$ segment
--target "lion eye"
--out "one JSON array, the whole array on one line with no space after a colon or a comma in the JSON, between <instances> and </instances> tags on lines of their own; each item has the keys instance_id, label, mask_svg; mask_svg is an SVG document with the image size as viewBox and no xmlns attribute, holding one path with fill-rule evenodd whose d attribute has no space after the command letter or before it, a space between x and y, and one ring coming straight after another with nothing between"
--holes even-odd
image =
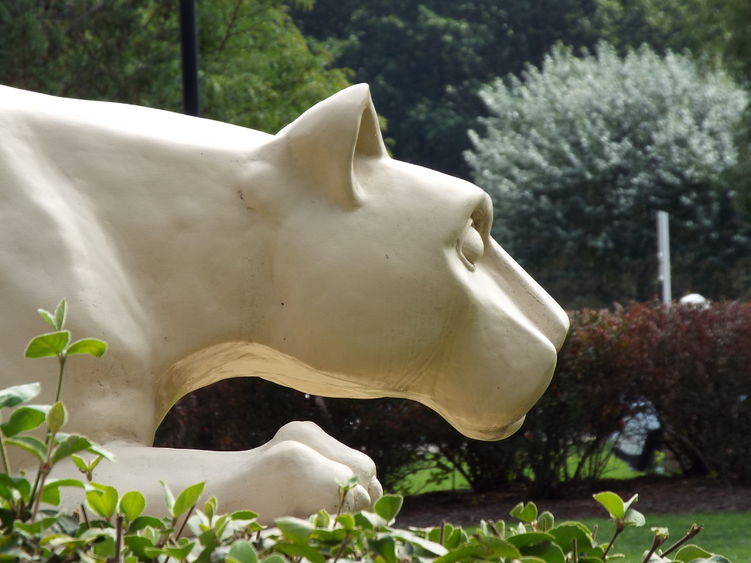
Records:
<instances>
[{"instance_id":1,"label":"lion eye","mask_svg":"<svg viewBox=\"0 0 751 563\"><path fill-rule=\"evenodd\" d=\"M482 258L484 251L484 242L482 236L478 231L473 220L470 220L459 242L458 246L459 254L469 269L474 270L478 261Z\"/></svg>"}]
</instances>

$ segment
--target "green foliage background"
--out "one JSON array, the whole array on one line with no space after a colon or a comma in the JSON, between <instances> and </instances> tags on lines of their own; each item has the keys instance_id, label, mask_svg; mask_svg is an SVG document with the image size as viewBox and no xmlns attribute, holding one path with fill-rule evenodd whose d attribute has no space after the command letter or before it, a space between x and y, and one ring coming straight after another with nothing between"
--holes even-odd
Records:
<instances>
[{"instance_id":1,"label":"green foliage background","mask_svg":"<svg viewBox=\"0 0 751 563\"><path fill-rule=\"evenodd\" d=\"M0 83L56 95L132 103L176 111L181 110L182 92L178 11L176 3L153 0L63 0L52 2L32 0L11 0L0 5ZM203 116L274 133L313 104L348 84L344 71L330 68L331 56L321 49L312 48L288 15L289 3L279 0L214 0L197 3L200 77ZM293 3L299 10L307 5L302 1Z\"/></svg>"}]
</instances>

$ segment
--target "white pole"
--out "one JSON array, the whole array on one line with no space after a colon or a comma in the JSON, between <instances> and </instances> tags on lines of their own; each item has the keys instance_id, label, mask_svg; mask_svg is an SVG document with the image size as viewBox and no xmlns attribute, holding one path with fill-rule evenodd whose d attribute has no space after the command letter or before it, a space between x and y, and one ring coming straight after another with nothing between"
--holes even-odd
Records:
<instances>
[{"instance_id":1,"label":"white pole","mask_svg":"<svg viewBox=\"0 0 751 563\"><path fill-rule=\"evenodd\" d=\"M671 277L670 252L669 227L669 217L667 212L663 211L657 211L657 218L658 262L659 263L658 278L661 283L661 295L663 304L670 304L672 300Z\"/></svg>"}]
</instances>

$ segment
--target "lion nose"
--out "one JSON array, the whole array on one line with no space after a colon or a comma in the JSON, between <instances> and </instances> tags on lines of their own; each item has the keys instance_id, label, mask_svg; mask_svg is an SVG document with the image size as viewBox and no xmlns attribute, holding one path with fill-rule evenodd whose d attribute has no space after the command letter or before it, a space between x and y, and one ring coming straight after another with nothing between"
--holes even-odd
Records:
<instances>
[{"instance_id":1,"label":"lion nose","mask_svg":"<svg viewBox=\"0 0 751 563\"><path fill-rule=\"evenodd\" d=\"M491 239L492 250L489 254L492 261L489 268L490 274L503 292L516 304L518 308L539 331L552 343L556 350L560 350L569 329L569 320L567 315L557 302L499 245Z\"/></svg>"}]
</instances>

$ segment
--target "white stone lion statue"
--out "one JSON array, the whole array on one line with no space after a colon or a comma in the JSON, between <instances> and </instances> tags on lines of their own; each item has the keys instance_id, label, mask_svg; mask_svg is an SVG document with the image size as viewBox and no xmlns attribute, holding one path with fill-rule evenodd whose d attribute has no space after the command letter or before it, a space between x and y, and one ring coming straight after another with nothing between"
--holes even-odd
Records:
<instances>
[{"instance_id":1,"label":"white stone lion statue","mask_svg":"<svg viewBox=\"0 0 751 563\"><path fill-rule=\"evenodd\" d=\"M84 433L117 454L117 462L99 464L95 480L145 492L155 507L161 504L160 478L176 489L205 479L207 493L219 496L223 509L252 508L266 521L285 514L302 516L337 504L340 483L357 474L360 483L347 497L348 509L366 508L382 493L371 459L330 438L312 423L294 422L282 428L270 443L242 453L152 448L153 432L172 405L186 393L228 377L256 376L312 394L352 398L399 397L422 401L469 437L495 441L514 432L548 384L569 323L563 310L489 237L493 211L487 194L468 182L388 157L367 85L355 85L314 106L276 135L163 111L119 104L65 99L0 86L0 370L3 385L42 381L46 403L54 397L56 368L53 361L23 359L26 342L44 329L34 311L68 298L72 335L98 337L109 343L109 353L101 359L79 357L68 363L63 398L71 415L67 430Z\"/></svg>"}]
</instances>

